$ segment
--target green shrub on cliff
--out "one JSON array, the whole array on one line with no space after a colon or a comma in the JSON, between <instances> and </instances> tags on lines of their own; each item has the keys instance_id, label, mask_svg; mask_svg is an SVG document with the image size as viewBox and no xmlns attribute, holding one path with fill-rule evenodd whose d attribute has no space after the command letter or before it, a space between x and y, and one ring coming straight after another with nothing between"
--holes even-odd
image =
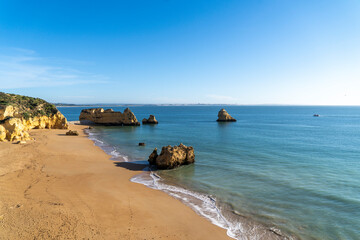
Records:
<instances>
[{"instance_id":1,"label":"green shrub on cliff","mask_svg":"<svg viewBox=\"0 0 360 240\"><path fill-rule=\"evenodd\" d=\"M45 116L50 116L57 113L58 110L56 109L55 105L49 103L42 99L19 95L0 92L0 107L5 106L11 105L14 107L18 108L20 112L23 116L25 119L29 119L31 117L40 116L47 115Z\"/></svg>"}]
</instances>

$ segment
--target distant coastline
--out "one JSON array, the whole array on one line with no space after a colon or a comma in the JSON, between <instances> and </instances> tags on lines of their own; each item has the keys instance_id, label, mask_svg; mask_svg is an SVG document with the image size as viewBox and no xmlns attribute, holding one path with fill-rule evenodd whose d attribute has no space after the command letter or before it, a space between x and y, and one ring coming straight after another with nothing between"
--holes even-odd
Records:
<instances>
[{"instance_id":1,"label":"distant coastline","mask_svg":"<svg viewBox=\"0 0 360 240\"><path fill-rule=\"evenodd\" d=\"M104 108L109 107L126 107L147 106L242 106L247 107L245 106L254 107L292 107L290 106L299 107L360 107L360 105L313 105L291 104L223 104L219 103L213 104L163 104L132 104L128 103L124 104L114 103L105 103L83 104L78 104L56 103L52 103L57 107L100 107Z\"/></svg>"}]
</instances>

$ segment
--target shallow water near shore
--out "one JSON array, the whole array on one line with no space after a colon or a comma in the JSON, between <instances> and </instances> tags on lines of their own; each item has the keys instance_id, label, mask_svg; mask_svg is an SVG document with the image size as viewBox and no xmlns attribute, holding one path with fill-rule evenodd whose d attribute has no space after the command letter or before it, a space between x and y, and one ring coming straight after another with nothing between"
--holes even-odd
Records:
<instances>
[{"instance_id":1,"label":"shallow water near shore","mask_svg":"<svg viewBox=\"0 0 360 240\"><path fill-rule=\"evenodd\" d=\"M258 230L252 232L255 225L262 231L273 231L290 237L302 239L360 239L360 147L360 107L318 107L260 106L226 106L227 111L239 121L228 123L216 123L216 118L221 106L132 106L131 109L139 120L154 113L160 124L135 127L96 127L92 129L90 137L106 151L113 154L115 160L144 162L155 147L159 149L165 145L177 145L181 143L195 147L196 164L168 171L157 171L155 175L147 172L133 180L167 192L175 197L179 198L200 214L210 214L214 224L229 226L228 234L239 239L261 239ZM82 107L59 107L58 109L71 121L77 121ZM115 110L123 111L126 107L111 107ZM138 142L146 142L146 147L139 147ZM320 113L320 117L312 116Z\"/></svg>"}]
</instances>

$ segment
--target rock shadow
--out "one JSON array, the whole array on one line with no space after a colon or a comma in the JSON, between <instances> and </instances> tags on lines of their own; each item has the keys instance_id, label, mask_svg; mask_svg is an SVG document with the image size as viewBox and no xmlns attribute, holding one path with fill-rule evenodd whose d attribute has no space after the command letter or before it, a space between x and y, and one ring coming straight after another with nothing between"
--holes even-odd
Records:
<instances>
[{"instance_id":1,"label":"rock shadow","mask_svg":"<svg viewBox=\"0 0 360 240\"><path fill-rule=\"evenodd\" d=\"M150 166L146 164L140 164L128 162L114 162L114 164L116 167L120 167L124 168L128 170L135 171L147 171L145 170L144 169Z\"/></svg>"}]
</instances>

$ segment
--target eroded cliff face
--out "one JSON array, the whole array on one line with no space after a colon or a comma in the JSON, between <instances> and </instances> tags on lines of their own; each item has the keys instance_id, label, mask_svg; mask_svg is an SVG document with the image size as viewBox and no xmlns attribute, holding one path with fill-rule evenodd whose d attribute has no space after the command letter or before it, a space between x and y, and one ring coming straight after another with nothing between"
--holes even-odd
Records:
<instances>
[{"instance_id":1,"label":"eroded cliff face","mask_svg":"<svg viewBox=\"0 0 360 240\"><path fill-rule=\"evenodd\" d=\"M90 124L113 125L135 126L139 126L140 124L137 119L135 115L131 111L129 108L126 108L123 113L114 111L111 109L104 110L103 108L94 108L90 109L83 109L80 114L79 119L82 124Z\"/></svg>"},{"instance_id":2,"label":"eroded cliff face","mask_svg":"<svg viewBox=\"0 0 360 240\"><path fill-rule=\"evenodd\" d=\"M31 140L28 131L32 129L68 129L68 124L66 119L57 109L57 112L49 115L40 115L33 117L25 117L20 109L11 105L7 106L0 106L0 141L22 141Z\"/></svg>"},{"instance_id":3,"label":"eroded cliff face","mask_svg":"<svg viewBox=\"0 0 360 240\"><path fill-rule=\"evenodd\" d=\"M3 120L8 117L21 117L21 115L19 114L17 109L10 105L11 106L0 106L0 121Z\"/></svg>"}]
</instances>

